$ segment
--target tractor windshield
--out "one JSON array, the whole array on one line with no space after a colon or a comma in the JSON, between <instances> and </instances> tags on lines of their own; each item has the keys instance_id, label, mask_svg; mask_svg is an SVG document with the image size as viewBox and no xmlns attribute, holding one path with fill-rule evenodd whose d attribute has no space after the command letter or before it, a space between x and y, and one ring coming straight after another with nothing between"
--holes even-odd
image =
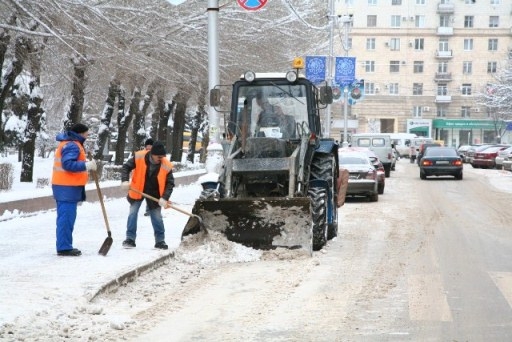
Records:
<instances>
[{"instance_id":1,"label":"tractor windshield","mask_svg":"<svg viewBox=\"0 0 512 342\"><path fill-rule=\"evenodd\" d=\"M240 136L244 131L247 137L271 137L288 139L289 138L297 138L297 125L308 121L308 115L306 95L306 86L299 84L282 84L268 83L264 85L257 85L253 84L245 86L240 86L238 94L238 109L236 115L236 121L232 123L233 133Z\"/></svg>"}]
</instances>

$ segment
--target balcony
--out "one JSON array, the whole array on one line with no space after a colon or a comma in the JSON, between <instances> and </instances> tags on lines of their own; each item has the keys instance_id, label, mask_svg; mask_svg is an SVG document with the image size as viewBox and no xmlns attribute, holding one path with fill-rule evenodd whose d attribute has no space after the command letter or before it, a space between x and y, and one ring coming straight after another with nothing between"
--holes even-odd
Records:
<instances>
[{"instance_id":1,"label":"balcony","mask_svg":"<svg viewBox=\"0 0 512 342\"><path fill-rule=\"evenodd\" d=\"M442 27L438 27L437 31L437 35L442 36L449 36L453 35L453 27L449 27L443 26Z\"/></svg>"},{"instance_id":2,"label":"balcony","mask_svg":"<svg viewBox=\"0 0 512 342\"><path fill-rule=\"evenodd\" d=\"M436 53L436 58L443 59L449 59L453 58L453 51L451 50L443 51L437 50Z\"/></svg>"},{"instance_id":3,"label":"balcony","mask_svg":"<svg viewBox=\"0 0 512 342\"><path fill-rule=\"evenodd\" d=\"M439 72L435 74L435 78L434 81L437 82L448 82L452 81L452 73L439 73Z\"/></svg>"},{"instance_id":4,"label":"balcony","mask_svg":"<svg viewBox=\"0 0 512 342\"><path fill-rule=\"evenodd\" d=\"M451 95L436 95L435 102L437 103L444 104L451 103L452 99Z\"/></svg>"},{"instance_id":5,"label":"balcony","mask_svg":"<svg viewBox=\"0 0 512 342\"><path fill-rule=\"evenodd\" d=\"M440 14L453 14L454 12L454 4L450 3L439 3L437 9L437 13Z\"/></svg>"}]
</instances>

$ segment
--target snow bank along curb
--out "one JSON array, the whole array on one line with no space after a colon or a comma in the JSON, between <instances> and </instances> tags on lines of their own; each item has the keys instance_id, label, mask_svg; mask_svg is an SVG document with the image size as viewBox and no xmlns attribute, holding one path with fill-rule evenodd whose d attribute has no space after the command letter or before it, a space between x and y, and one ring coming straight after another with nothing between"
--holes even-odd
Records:
<instances>
[{"instance_id":1,"label":"snow bank along curb","mask_svg":"<svg viewBox=\"0 0 512 342\"><path fill-rule=\"evenodd\" d=\"M147 272L157 268L163 265L170 259L174 258L175 254L173 251L168 254L160 257L154 260L143 265L137 267L133 270L127 272L106 283L102 286L94 293L86 298L87 302L92 302L95 298L102 294L110 292L122 285L135 281L138 277Z\"/></svg>"},{"instance_id":2,"label":"snow bank along curb","mask_svg":"<svg viewBox=\"0 0 512 342\"><path fill-rule=\"evenodd\" d=\"M17 210L21 213L31 213L46 210L55 209L55 201L53 196L38 197L37 200L28 200L26 199L0 203L0 216L6 211L12 211ZM175 186L192 184L201 176L207 172L202 170L192 174L188 173L181 176L178 174L175 175ZM119 186L111 186L109 187L101 188L102 195L107 197L118 198L126 196L126 191L122 190ZM86 191L87 202L99 201L96 188Z\"/></svg>"}]
</instances>

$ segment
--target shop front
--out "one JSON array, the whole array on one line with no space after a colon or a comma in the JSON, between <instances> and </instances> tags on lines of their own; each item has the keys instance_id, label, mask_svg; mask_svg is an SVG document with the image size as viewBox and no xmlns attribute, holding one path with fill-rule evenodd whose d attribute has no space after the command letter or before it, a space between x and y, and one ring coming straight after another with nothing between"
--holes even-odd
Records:
<instances>
[{"instance_id":1,"label":"shop front","mask_svg":"<svg viewBox=\"0 0 512 342\"><path fill-rule=\"evenodd\" d=\"M457 119L434 119L433 122L434 139L439 140L444 140L446 146L450 146L457 147L466 144L491 143L496 142L497 139L494 120L479 120Z\"/></svg>"}]
</instances>

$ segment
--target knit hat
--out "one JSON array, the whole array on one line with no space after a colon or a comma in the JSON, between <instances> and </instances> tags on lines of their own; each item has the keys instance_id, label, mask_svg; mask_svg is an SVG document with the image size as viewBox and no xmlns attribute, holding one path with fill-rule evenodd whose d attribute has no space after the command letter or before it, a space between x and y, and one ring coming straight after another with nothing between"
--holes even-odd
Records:
<instances>
[{"instance_id":1,"label":"knit hat","mask_svg":"<svg viewBox=\"0 0 512 342\"><path fill-rule=\"evenodd\" d=\"M156 143L155 141L151 149L151 154L154 155L159 156L163 156L167 155L166 150L162 142L157 141Z\"/></svg>"},{"instance_id":2,"label":"knit hat","mask_svg":"<svg viewBox=\"0 0 512 342\"><path fill-rule=\"evenodd\" d=\"M75 123L69 130L79 134L86 132L90 129L85 125L81 123Z\"/></svg>"},{"instance_id":3,"label":"knit hat","mask_svg":"<svg viewBox=\"0 0 512 342\"><path fill-rule=\"evenodd\" d=\"M144 146L153 145L154 142L152 138L149 138L145 141Z\"/></svg>"}]
</instances>

